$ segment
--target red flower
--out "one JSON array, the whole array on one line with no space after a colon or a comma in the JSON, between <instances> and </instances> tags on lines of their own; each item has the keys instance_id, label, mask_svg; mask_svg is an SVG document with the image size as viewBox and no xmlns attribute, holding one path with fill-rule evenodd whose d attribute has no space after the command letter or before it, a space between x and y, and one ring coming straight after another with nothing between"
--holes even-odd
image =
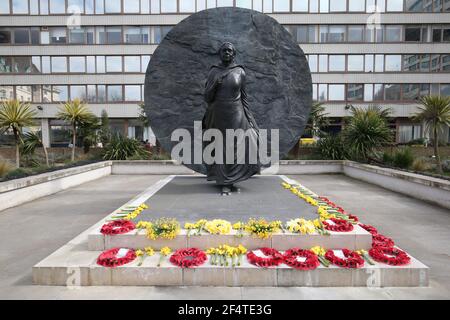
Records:
<instances>
[{"instance_id":1,"label":"red flower","mask_svg":"<svg viewBox=\"0 0 450 320\"><path fill-rule=\"evenodd\" d=\"M390 238L380 234L376 234L372 236L372 246L375 247L380 247L391 248L395 245L394 241Z\"/></svg>"},{"instance_id":2,"label":"red flower","mask_svg":"<svg viewBox=\"0 0 450 320\"><path fill-rule=\"evenodd\" d=\"M378 232L376 228L370 225L368 225L360 223L359 226L361 227L373 235L379 234L378 233Z\"/></svg>"},{"instance_id":3,"label":"red flower","mask_svg":"<svg viewBox=\"0 0 450 320\"><path fill-rule=\"evenodd\" d=\"M325 255L325 258L331 262L332 264L345 268L361 268L364 264L364 260L357 252L346 249L342 249L342 251L346 259L343 259L335 256L333 250L328 250Z\"/></svg>"},{"instance_id":4,"label":"red flower","mask_svg":"<svg viewBox=\"0 0 450 320\"><path fill-rule=\"evenodd\" d=\"M260 267L268 267L277 266L283 262L284 261L284 257L283 256L280 252L275 249L271 248L262 248L258 249L268 258L263 257L259 257L255 254L253 250L248 252L247 255L247 259L251 264L256 265Z\"/></svg>"},{"instance_id":5,"label":"red flower","mask_svg":"<svg viewBox=\"0 0 450 320\"><path fill-rule=\"evenodd\" d=\"M324 221L322 222L326 230L338 232L348 232L353 230L353 225L349 222L345 220L336 218L330 218L329 220L333 221L334 223L334 225L331 224L326 221Z\"/></svg>"},{"instance_id":6,"label":"red flower","mask_svg":"<svg viewBox=\"0 0 450 320\"><path fill-rule=\"evenodd\" d=\"M296 269L301 270L312 270L317 268L320 264L318 258L312 251L299 248L291 248L284 253L284 263L289 266ZM297 257L304 257L307 259L303 262L297 261Z\"/></svg>"},{"instance_id":7,"label":"red flower","mask_svg":"<svg viewBox=\"0 0 450 320\"><path fill-rule=\"evenodd\" d=\"M117 253L119 252L120 248L112 248L114 249L107 250L101 253L97 259L97 264L98 264L105 267L115 267L123 265L132 262L136 257L135 251L132 249L128 249L128 250L125 256L120 258L117 257Z\"/></svg>"},{"instance_id":8,"label":"red flower","mask_svg":"<svg viewBox=\"0 0 450 320\"><path fill-rule=\"evenodd\" d=\"M185 248L183 249L179 249L174 252L170 258L171 263L182 268L189 268L198 266L204 264L207 259L206 253L199 249L195 248Z\"/></svg>"},{"instance_id":9,"label":"red flower","mask_svg":"<svg viewBox=\"0 0 450 320\"><path fill-rule=\"evenodd\" d=\"M403 251L397 248L393 247L389 248L385 247L372 247L369 251L369 255L376 261L390 265L396 266L405 265L410 262L410 257ZM389 257L393 255L395 257Z\"/></svg>"},{"instance_id":10,"label":"red flower","mask_svg":"<svg viewBox=\"0 0 450 320\"><path fill-rule=\"evenodd\" d=\"M125 220L115 220L117 221L112 221L103 225L100 231L102 234L106 235L110 235L123 234L131 231L135 229L135 226L133 222Z\"/></svg>"}]
</instances>

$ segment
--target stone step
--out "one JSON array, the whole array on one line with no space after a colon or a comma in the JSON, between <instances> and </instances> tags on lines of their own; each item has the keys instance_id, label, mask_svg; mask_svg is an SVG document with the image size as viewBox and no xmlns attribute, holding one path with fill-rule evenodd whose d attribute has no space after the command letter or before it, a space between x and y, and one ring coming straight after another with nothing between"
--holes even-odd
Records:
<instances>
[{"instance_id":1,"label":"stone step","mask_svg":"<svg viewBox=\"0 0 450 320\"><path fill-rule=\"evenodd\" d=\"M207 261L200 267L188 269L180 268L172 265L167 257L163 260L161 267L157 267L159 254L146 258L141 266L138 266L138 259L126 265L115 268L108 268L97 265L96 260L101 251L74 251L68 252L64 250L50 256L32 268L33 284L44 285L73 286L233 286L249 286L270 287L281 286L341 287L409 287L428 286L428 267L412 257L410 265L396 267L377 263L373 265L366 264L362 269L347 269L331 266L327 268L321 265L317 269L310 271L295 270L283 264L279 267L269 268L260 268L249 264L244 256L240 267L229 267L213 266Z\"/></svg>"},{"instance_id":2,"label":"stone step","mask_svg":"<svg viewBox=\"0 0 450 320\"><path fill-rule=\"evenodd\" d=\"M147 238L144 230L134 230L125 234L106 236L100 233L100 228L96 229L88 235L88 246L89 250L101 251L117 247L138 248L142 248L150 246L154 249L158 250L166 246L175 249L190 247L195 247L203 250L225 244L236 246L240 244L251 250L257 249L263 247L272 247L278 250L286 250L293 247L297 247L308 249L314 246L320 246L331 249L347 248L352 250L365 249L367 250L371 248L372 240L371 234L356 224L351 232L337 232L329 231L330 235L311 234L279 233L273 234L271 238L263 239L247 235L241 237L237 236L237 232L234 229L229 235L214 235L204 232L199 235L193 235L187 236L186 230L182 229L177 237L171 240L162 239L152 240Z\"/></svg>"}]
</instances>

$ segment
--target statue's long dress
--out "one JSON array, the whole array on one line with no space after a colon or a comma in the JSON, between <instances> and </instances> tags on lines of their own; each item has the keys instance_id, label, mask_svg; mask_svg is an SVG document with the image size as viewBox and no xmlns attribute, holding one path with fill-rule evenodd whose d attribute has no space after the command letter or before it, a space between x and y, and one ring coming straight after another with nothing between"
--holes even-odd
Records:
<instances>
[{"instance_id":1,"label":"statue's long dress","mask_svg":"<svg viewBox=\"0 0 450 320\"><path fill-rule=\"evenodd\" d=\"M250 112L245 87L245 71L243 67L239 65L233 65L225 67L219 65L211 67L205 87L205 99L208 104L207 110L203 119L203 126L204 130L212 128L220 130L223 135L224 148L223 152L224 164L215 163L211 165L206 165L207 169L207 180L214 181L219 185L231 185L240 181L246 180L260 171L259 157L256 155L257 161L249 162L249 151L251 147L257 154L259 129L253 116ZM234 149L234 161L231 165L226 163L226 129L242 129L245 131L250 129L250 138L246 139L245 158L244 163L237 161L237 150L238 146L235 140ZM223 78L221 84L218 84L218 78Z\"/></svg>"}]
</instances>

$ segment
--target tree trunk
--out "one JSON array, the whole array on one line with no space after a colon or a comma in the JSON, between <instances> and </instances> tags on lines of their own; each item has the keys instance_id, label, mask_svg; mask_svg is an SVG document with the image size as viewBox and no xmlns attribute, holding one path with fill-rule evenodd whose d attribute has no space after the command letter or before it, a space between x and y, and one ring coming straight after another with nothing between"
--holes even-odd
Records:
<instances>
[{"instance_id":1,"label":"tree trunk","mask_svg":"<svg viewBox=\"0 0 450 320\"><path fill-rule=\"evenodd\" d=\"M437 125L435 124L433 129L434 143L434 153L436 158L437 166L438 173L441 174L443 173L442 165L440 159L439 150L438 143L439 145L438 136Z\"/></svg>"},{"instance_id":2,"label":"tree trunk","mask_svg":"<svg viewBox=\"0 0 450 320\"><path fill-rule=\"evenodd\" d=\"M74 161L75 159L76 140L76 125L74 122L72 126L73 133L72 138L73 138L72 145L73 143L72 150L71 161Z\"/></svg>"},{"instance_id":3,"label":"tree trunk","mask_svg":"<svg viewBox=\"0 0 450 320\"><path fill-rule=\"evenodd\" d=\"M19 138L18 133L16 129L14 128L13 127L14 139L15 137L16 151L16 167L19 168L20 166L20 155Z\"/></svg>"},{"instance_id":4,"label":"tree trunk","mask_svg":"<svg viewBox=\"0 0 450 320\"><path fill-rule=\"evenodd\" d=\"M47 167L49 167L49 161L47 149L44 145L45 144L42 144L45 157Z\"/></svg>"}]
</instances>

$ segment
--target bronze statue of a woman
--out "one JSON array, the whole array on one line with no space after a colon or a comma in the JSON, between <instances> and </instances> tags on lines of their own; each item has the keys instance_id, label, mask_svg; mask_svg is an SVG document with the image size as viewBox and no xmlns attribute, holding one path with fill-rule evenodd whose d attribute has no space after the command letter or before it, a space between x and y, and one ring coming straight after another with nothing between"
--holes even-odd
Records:
<instances>
[{"instance_id":1,"label":"bronze statue of a woman","mask_svg":"<svg viewBox=\"0 0 450 320\"><path fill-rule=\"evenodd\" d=\"M234 188L233 184L246 180L255 174L260 172L260 167L259 160L255 161L250 161L249 151L258 151L258 140L259 130L256 122L250 110L245 89L246 74L243 66L235 63L236 51L232 43L226 42L220 47L219 52L221 63L211 67L209 73L205 86L205 100L208 105L202 124L204 129L218 129L222 134L224 144L223 149L224 160L223 164L217 163L206 165L207 169L207 181L216 181L216 184L222 186L222 195L228 195ZM228 163L225 158L226 153L229 148L227 148L226 129L241 129L248 135L239 143L245 143L245 157L244 161L238 161L237 154L238 143L233 143L233 163Z\"/></svg>"}]
</instances>

